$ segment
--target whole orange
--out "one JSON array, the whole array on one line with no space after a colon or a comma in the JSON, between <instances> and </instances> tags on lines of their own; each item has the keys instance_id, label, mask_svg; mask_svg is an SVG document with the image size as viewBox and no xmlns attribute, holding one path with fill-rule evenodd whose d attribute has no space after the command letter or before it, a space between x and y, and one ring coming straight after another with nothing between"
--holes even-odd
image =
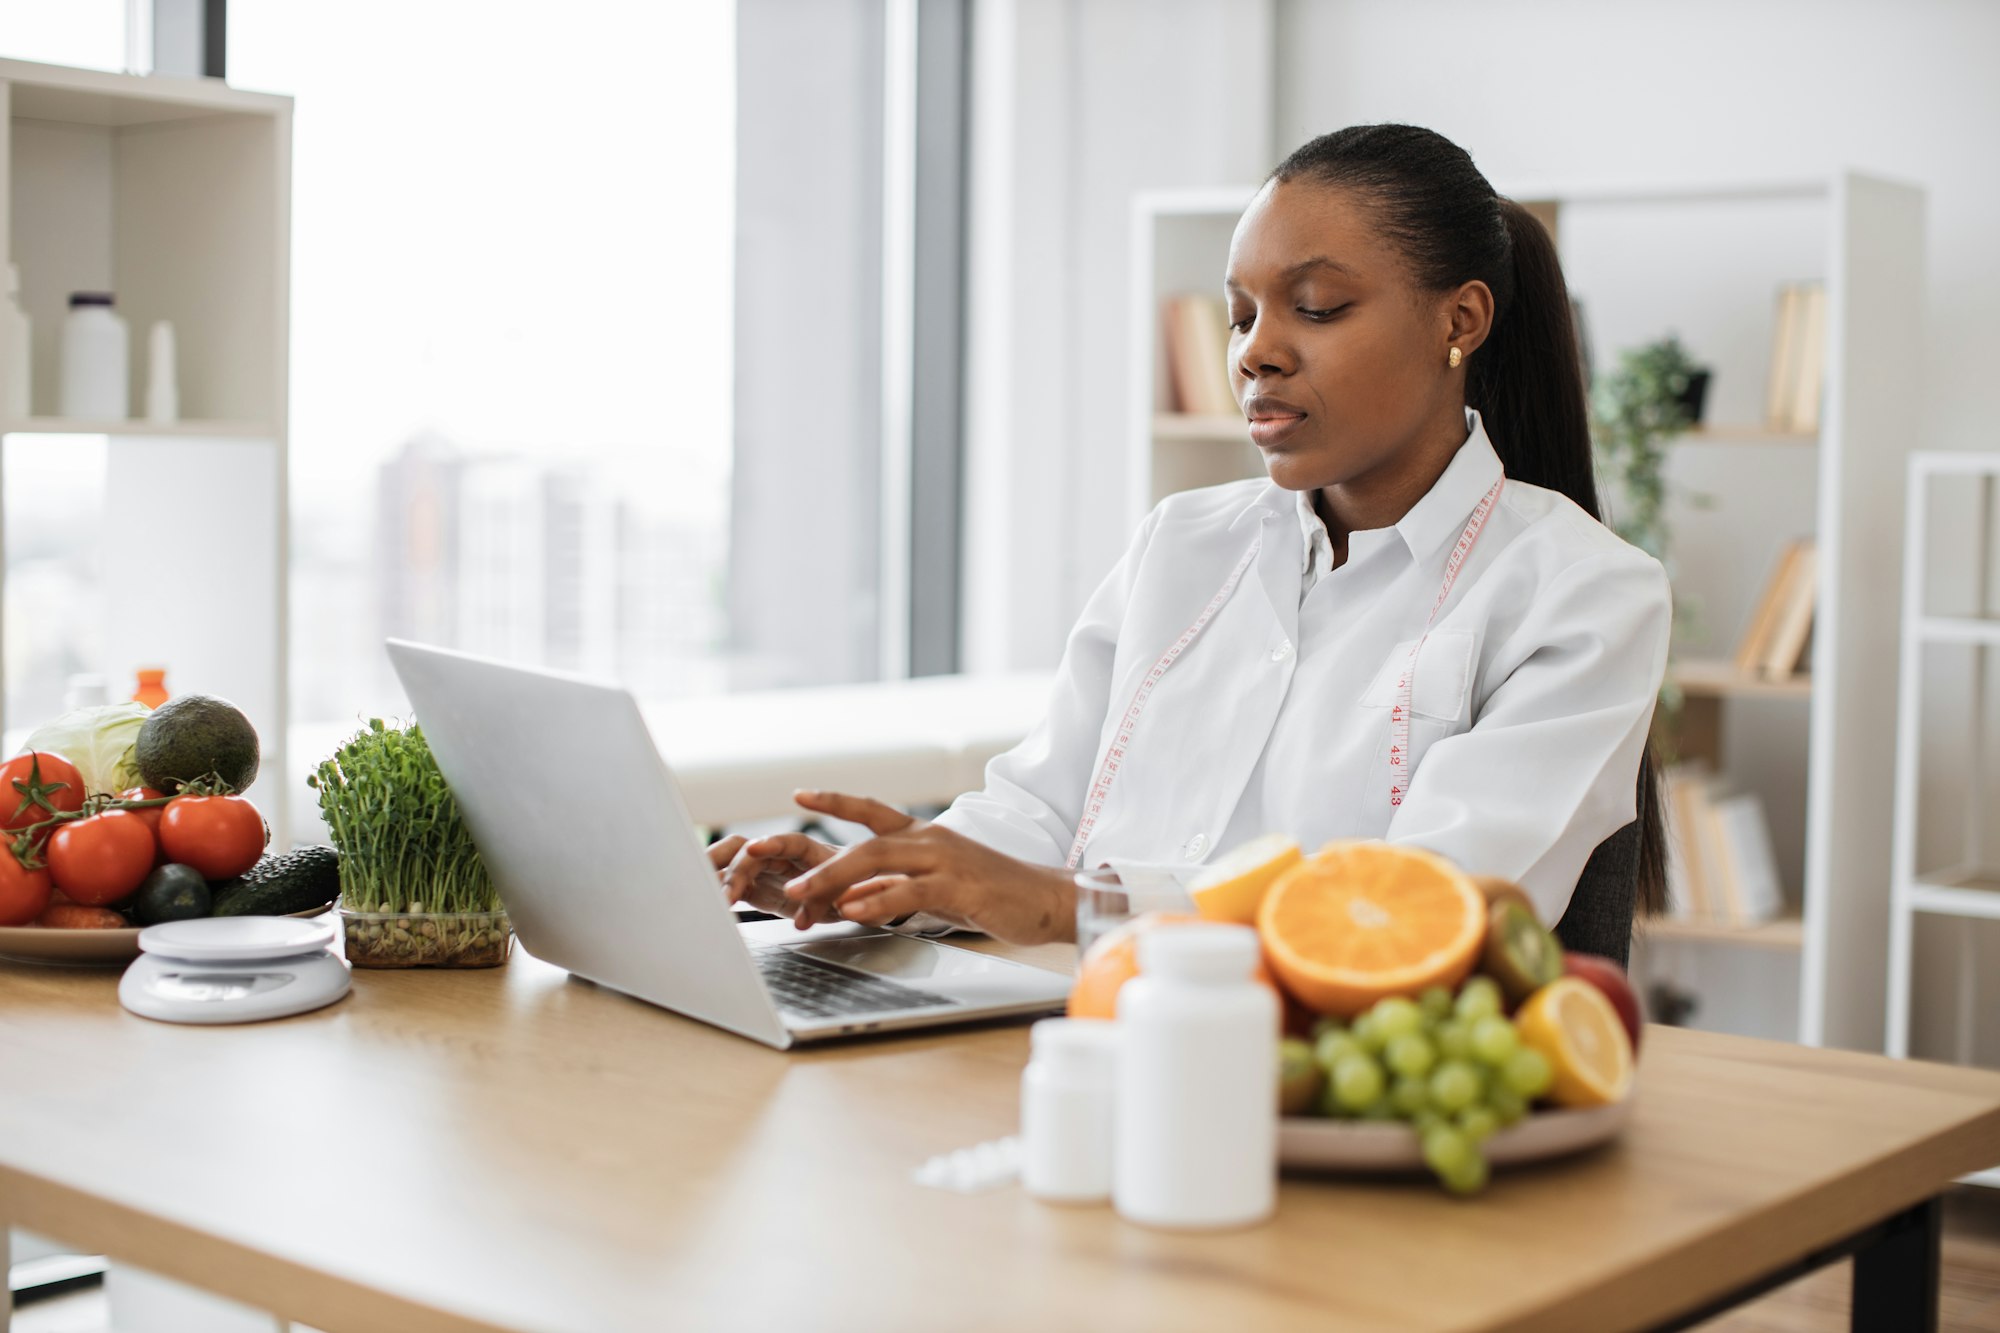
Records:
<instances>
[{"instance_id":1,"label":"whole orange","mask_svg":"<svg viewBox=\"0 0 2000 1333\"><path fill-rule=\"evenodd\" d=\"M1133 918L1101 936L1087 950L1078 967L1076 980L1068 1001L1067 1014L1073 1018L1115 1019L1117 994L1126 982L1139 974L1138 941L1141 934L1151 929L1184 925L1214 924L1194 913L1155 911ZM1282 1019L1285 998L1260 956L1253 978L1272 988L1279 998Z\"/></svg>"}]
</instances>

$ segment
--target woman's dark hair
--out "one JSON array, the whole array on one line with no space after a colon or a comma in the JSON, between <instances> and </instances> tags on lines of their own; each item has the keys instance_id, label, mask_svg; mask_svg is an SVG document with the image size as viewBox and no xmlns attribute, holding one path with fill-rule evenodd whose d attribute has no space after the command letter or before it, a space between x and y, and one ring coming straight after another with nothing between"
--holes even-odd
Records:
<instances>
[{"instance_id":1,"label":"woman's dark hair","mask_svg":"<svg viewBox=\"0 0 2000 1333\"><path fill-rule=\"evenodd\" d=\"M1476 279L1492 290L1496 311L1488 338L1467 359L1466 404L1478 411L1509 478L1559 491L1601 522L1581 361L1567 290L1552 237L1521 204L1499 197L1465 151L1432 130L1400 124L1357 125L1318 137L1291 153L1271 175L1278 183L1299 179L1351 191L1404 261L1420 291L1442 292ZM1644 913L1664 911L1666 850L1655 759L1649 746L1639 774L1637 800L1640 834L1637 907Z\"/></svg>"}]
</instances>

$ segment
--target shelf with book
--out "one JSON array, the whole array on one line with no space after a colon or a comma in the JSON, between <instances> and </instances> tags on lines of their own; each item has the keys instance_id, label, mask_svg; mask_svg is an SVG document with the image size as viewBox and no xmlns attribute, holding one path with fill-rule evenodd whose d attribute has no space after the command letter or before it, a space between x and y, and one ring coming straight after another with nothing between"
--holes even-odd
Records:
<instances>
[{"instance_id":1,"label":"shelf with book","mask_svg":"<svg viewBox=\"0 0 2000 1333\"><path fill-rule=\"evenodd\" d=\"M1802 947L1804 935L1803 919L1796 913L1790 913L1768 921L1741 925L1719 920L1664 917L1649 919L1639 928L1643 939L1691 941L1783 951L1796 951Z\"/></svg>"},{"instance_id":2,"label":"shelf with book","mask_svg":"<svg viewBox=\"0 0 2000 1333\"><path fill-rule=\"evenodd\" d=\"M1670 664L1670 678L1686 697L1693 698L1762 698L1804 700L1812 697L1812 679L1809 673L1798 672L1782 677L1769 677L1746 671L1737 662L1713 659L1679 659Z\"/></svg>"},{"instance_id":3,"label":"shelf with book","mask_svg":"<svg viewBox=\"0 0 2000 1333\"><path fill-rule=\"evenodd\" d=\"M1729 795L1762 795L1783 885L1781 910L1796 916L1797 966L1788 972L1755 957L1718 982L1731 942L1785 937L1794 927L1672 928L1653 937L1671 965L1703 973L1703 1025L1825 1044L1880 1049L1888 899L1894 724L1881 702L1895 691L1896 644L1880 627L1898 621L1899 586L1879 556L1880 534L1895 531L1913 420L1921 415L1924 198L1917 188L1844 171L1813 179L1627 185L1495 183L1551 223L1573 294L1582 302L1593 363L1675 331L1713 370L1705 429L1686 434L1669 453L1669 480L1683 493L1715 493L1718 505L1676 513L1677 589L1699 604L1708 632L1689 632L1676 647L1686 716L1709 719L1708 746ZM1174 305L1184 330L1170 334L1169 303L1217 293L1233 229L1253 187L1139 195L1131 217L1128 521L1175 491L1262 475L1261 460L1236 427L1212 434L1180 415L1170 338L1218 345L1215 306ZM1812 545L1782 598L1775 590L1791 537Z\"/></svg>"},{"instance_id":4,"label":"shelf with book","mask_svg":"<svg viewBox=\"0 0 2000 1333\"><path fill-rule=\"evenodd\" d=\"M1760 783L1740 781L1740 768L1725 761L1725 739L1732 727L1725 705L1770 699L1810 703L1815 685L1803 670L1814 615L1816 578L1810 541L1794 541L1782 553L1731 658L1682 658L1669 663L1669 679L1681 692L1679 709L1658 724L1677 763L1665 776L1669 856L1669 898L1673 915L1641 934L1644 941L1802 950L1805 936L1799 897L1786 891L1765 798L1783 799L1777 792L1759 792Z\"/></svg>"},{"instance_id":5,"label":"shelf with book","mask_svg":"<svg viewBox=\"0 0 2000 1333\"><path fill-rule=\"evenodd\" d=\"M1232 397L1226 368L1227 316L1218 294L1234 225L1254 192L1252 187L1143 193L1133 203L1129 321L1133 333L1128 381L1128 521L1134 527L1155 504L1174 492L1263 475L1262 462Z\"/></svg>"}]
</instances>

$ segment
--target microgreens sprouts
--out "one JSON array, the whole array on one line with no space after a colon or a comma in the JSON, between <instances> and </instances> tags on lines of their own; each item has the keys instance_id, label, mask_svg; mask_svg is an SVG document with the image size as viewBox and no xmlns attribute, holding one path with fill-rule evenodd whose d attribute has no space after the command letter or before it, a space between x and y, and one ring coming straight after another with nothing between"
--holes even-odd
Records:
<instances>
[{"instance_id":1,"label":"microgreens sprouts","mask_svg":"<svg viewBox=\"0 0 2000 1333\"><path fill-rule=\"evenodd\" d=\"M498 895L472 841L457 804L417 723L398 730L377 717L347 741L306 780L315 790L334 845L341 851L342 903L351 911L402 913L485 913L499 909Z\"/></svg>"}]
</instances>

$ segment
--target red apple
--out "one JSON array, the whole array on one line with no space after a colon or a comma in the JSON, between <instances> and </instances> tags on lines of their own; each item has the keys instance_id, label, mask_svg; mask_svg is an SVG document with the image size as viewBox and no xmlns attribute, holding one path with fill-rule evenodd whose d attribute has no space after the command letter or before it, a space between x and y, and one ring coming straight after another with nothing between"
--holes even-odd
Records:
<instances>
[{"instance_id":1,"label":"red apple","mask_svg":"<svg viewBox=\"0 0 2000 1333\"><path fill-rule=\"evenodd\" d=\"M1572 952L1565 954L1564 969L1566 974L1580 978L1601 991L1611 1002L1628 1033L1635 1056L1638 1052L1644 1020L1641 1004L1623 969L1614 960L1596 955Z\"/></svg>"}]
</instances>

